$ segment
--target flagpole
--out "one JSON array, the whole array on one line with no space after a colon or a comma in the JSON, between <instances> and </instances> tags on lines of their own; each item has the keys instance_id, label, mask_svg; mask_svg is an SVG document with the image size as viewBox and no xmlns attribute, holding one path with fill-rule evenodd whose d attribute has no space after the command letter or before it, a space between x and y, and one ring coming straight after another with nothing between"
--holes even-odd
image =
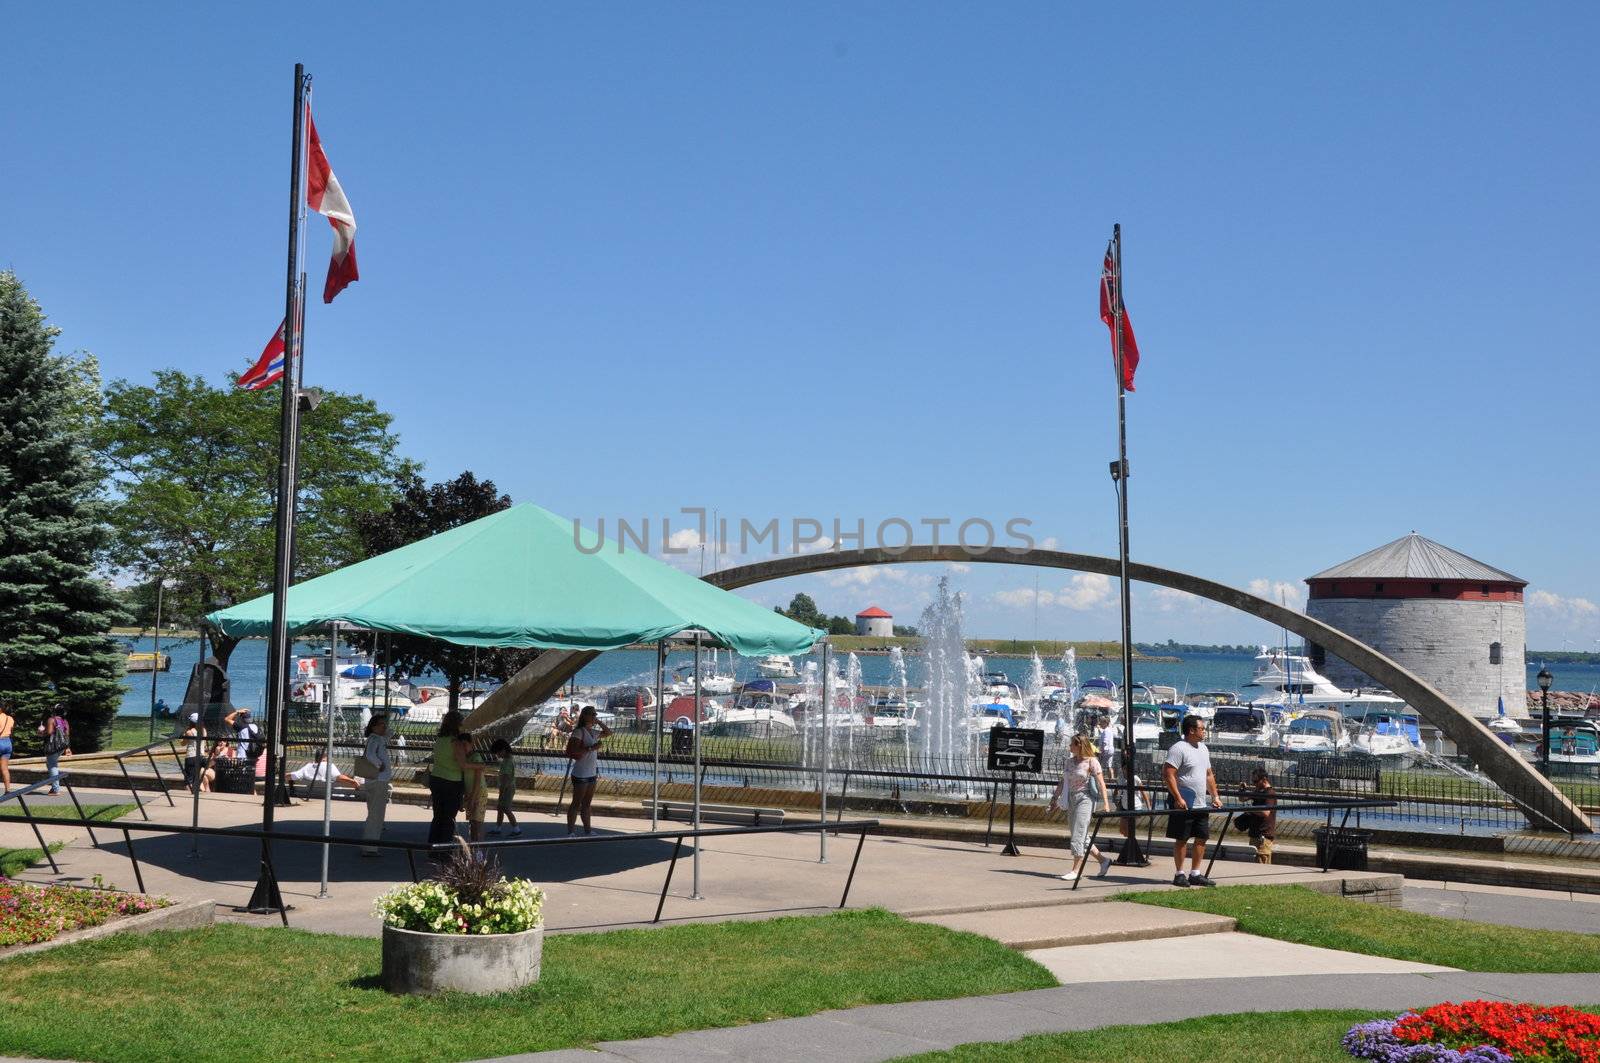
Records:
<instances>
[{"instance_id":1,"label":"flagpole","mask_svg":"<svg viewBox=\"0 0 1600 1063\"><path fill-rule=\"evenodd\" d=\"M1112 243L1112 325L1117 391L1119 459L1111 467L1111 473L1118 490L1120 590L1123 690L1123 781L1126 786L1127 808L1132 811L1136 803L1134 787L1135 761L1131 628L1131 586L1129 572L1128 464L1127 449L1123 324L1125 310L1122 295L1121 244L1120 224L1114 224ZM1117 863L1122 866L1149 866L1138 843L1135 820L1126 820L1128 832L1119 851Z\"/></svg>"},{"instance_id":2,"label":"flagpole","mask_svg":"<svg viewBox=\"0 0 1600 1063\"><path fill-rule=\"evenodd\" d=\"M305 106L308 83L303 64L294 65L292 137L285 320L285 370L281 379L279 466L276 501L275 561L272 597L272 618L267 657L266 698L268 751L262 817L263 831L273 830L277 793L276 783L282 762L284 688L287 677L289 650L286 619L286 595L292 580L292 554L296 499L296 473L301 346L300 293L299 289L304 175ZM270 865L269 841L263 838L258 882L247 907L252 912L280 912L286 909Z\"/></svg>"}]
</instances>

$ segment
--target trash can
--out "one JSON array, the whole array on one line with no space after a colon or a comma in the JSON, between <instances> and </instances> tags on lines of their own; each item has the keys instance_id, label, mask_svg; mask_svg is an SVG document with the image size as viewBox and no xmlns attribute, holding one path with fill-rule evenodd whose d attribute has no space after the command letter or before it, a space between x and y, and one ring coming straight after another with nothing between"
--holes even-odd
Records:
<instances>
[{"instance_id":1,"label":"trash can","mask_svg":"<svg viewBox=\"0 0 1600 1063\"><path fill-rule=\"evenodd\" d=\"M1373 831L1353 828L1334 828L1324 827L1313 830L1316 847L1316 859L1319 867L1341 870L1366 871L1368 867L1368 845Z\"/></svg>"}]
</instances>

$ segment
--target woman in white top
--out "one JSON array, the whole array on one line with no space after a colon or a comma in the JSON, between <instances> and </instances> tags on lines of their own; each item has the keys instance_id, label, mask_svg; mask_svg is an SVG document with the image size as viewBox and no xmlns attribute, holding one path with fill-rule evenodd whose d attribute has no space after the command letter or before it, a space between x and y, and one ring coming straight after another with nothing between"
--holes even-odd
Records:
<instances>
[{"instance_id":1,"label":"woman in white top","mask_svg":"<svg viewBox=\"0 0 1600 1063\"><path fill-rule=\"evenodd\" d=\"M567 745L567 756L572 759L571 776L573 795L567 812L568 836L574 835L577 817L581 815L584 835L592 834L591 807L598 780L598 754L602 740L613 732L598 720L595 706L585 706L579 716Z\"/></svg>"},{"instance_id":2,"label":"woman in white top","mask_svg":"<svg viewBox=\"0 0 1600 1063\"><path fill-rule=\"evenodd\" d=\"M1089 844L1090 824L1094 806L1099 803L1105 811L1112 811L1102 769L1096 757L1095 743L1086 734L1073 735L1069 748L1071 756L1061 782L1051 799L1049 808L1052 812L1064 805L1070 827L1070 847L1075 859L1072 869L1060 878L1069 881L1075 880L1081 872L1088 856L1093 855L1099 862L1098 877L1104 877L1109 871L1111 860Z\"/></svg>"},{"instance_id":3,"label":"woman in white top","mask_svg":"<svg viewBox=\"0 0 1600 1063\"><path fill-rule=\"evenodd\" d=\"M363 834L364 841L373 842L381 838L392 779L392 767L387 736L389 716L380 713L372 716L366 724L363 757L379 768L378 775L365 781L364 790L368 809ZM381 850L364 846L361 851L363 857L378 857Z\"/></svg>"}]
</instances>

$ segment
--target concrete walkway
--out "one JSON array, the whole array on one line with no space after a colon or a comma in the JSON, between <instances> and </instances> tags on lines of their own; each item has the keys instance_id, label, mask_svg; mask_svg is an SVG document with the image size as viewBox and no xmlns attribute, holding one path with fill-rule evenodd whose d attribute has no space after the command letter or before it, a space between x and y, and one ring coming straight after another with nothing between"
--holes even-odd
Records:
<instances>
[{"instance_id":1,"label":"concrete walkway","mask_svg":"<svg viewBox=\"0 0 1600 1063\"><path fill-rule=\"evenodd\" d=\"M1533 929L1543 929L1600 934L1600 896L1504 887L1488 887L1457 883L1440 886L1407 884L1402 891L1402 906L1405 910L1431 915Z\"/></svg>"},{"instance_id":2,"label":"concrete walkway","mask_svg":"<svg viewBox=\"0 0 1600 1063\"><path fill-rule=\"evenodd\" d=\"M1127 902L1109 901L1091 906L1074 905L1049 908L1021 908L916 917L913 921L930 923L991 938L1016 950L1041 950L1103 943L1140 941L1198 935L1215 935L1234 930L1237 921L1231 917Z\"/></svg>"},{"instance_id":3,"label":"concrete walkway","mask_svg":"<svg viewBox=\"0 0 1600 1063\"><path fill-rule=\"evenodd\" d=\"M1221 978L1292 976L1312 974L1383 974L1447 972L1454 968L1341 951L1234 932L1165 939L1156 938L1030 950L1025 954L1050 970L1062 984L1114 981L1171 981L1175 977L1202 971Z\"/></svg>"},{"instance_id":4,"label":"concrete walkway","mask_svg":"<svg viewBox=\"0 0 1600 1063\"><path fill-rule=\"evenodd\" d=\"M1085 1030L1112 1025L1147 1025L1215 1014L1306 1009L1366 1009L1389 1012L1453 1000L1494 999L1592 1005L1600 1002L1600 985L1593 974L1544 975L1447 972L1441 973L1329 975L1089 983L986 997L865 1007L726 1029L683 1033L669 1037L603 1043L594 1050L573 1049L505 1057L495 1063L669 1063L714 1060L874 1063L910 1054L947 1049L980 1040L1006 1041L1032 1034Z\"/></svg>"}]
</instances>

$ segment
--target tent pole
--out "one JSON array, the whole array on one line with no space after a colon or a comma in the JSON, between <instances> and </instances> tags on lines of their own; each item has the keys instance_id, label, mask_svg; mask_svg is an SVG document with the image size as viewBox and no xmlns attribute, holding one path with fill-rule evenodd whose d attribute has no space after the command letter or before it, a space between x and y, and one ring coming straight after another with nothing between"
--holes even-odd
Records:
<instances>
[{"instance_id":1,"label":"tent pole","mask_svg":"<svg viewBox=\"0 0 1600 1063\"><path fill-rule=\"evenodd\" d=\"M701 828L701 735L703 719L701 660L701 632L697 628L694 639L695 675L695 726L693 732L693 828L695 832L692 856L692 888L691 899L703 899L700 890L700 840L698 833Z\"/></svg>"},{"instance_id":2,"label":"tent pole","mask_svg":"<svg viewBox=\"0 0 1600 1063\"><path fill-rule=\"evenodd\" d=\"M820 819L825 828L827 820L827 804L831 730L830 712L831 700L831 644L825 639L823 643L822 668L822 701L821 712L822 734L822 753L820 782ZM819 862L827 863L827 832L824 828L819 834L820 842Z\"/></svg>"},{"instance_id":3,"label":"tent pole","mask_svg":"<svg viewBox=\"0 0 1600 1063\"><path fill-rule=\"evenodd\" d=\"M655 717L653 721L651 831L655 833L659 828L661 728L664 711L664 680L665 640L658 640L656 671L656 704Z\"/></svg>"},{"instance_id":4,"label":"tent pole","mask_svg":"<svg viewBox=\"0 0 1600 1063\"><path fill-rule=\"evenodd\" d=\"M327 706L328 718L324 756L324 781L323 826L325 838L331 836L331 794L336 776L333 765L334 721L339 709L338 660L339 622L335 621L330 624L331 633L329 650L330 660L330 682ZM322 848L319 899L329 898L328 885L331 844L325 842Z\"/></svg>"}]
</instances>

